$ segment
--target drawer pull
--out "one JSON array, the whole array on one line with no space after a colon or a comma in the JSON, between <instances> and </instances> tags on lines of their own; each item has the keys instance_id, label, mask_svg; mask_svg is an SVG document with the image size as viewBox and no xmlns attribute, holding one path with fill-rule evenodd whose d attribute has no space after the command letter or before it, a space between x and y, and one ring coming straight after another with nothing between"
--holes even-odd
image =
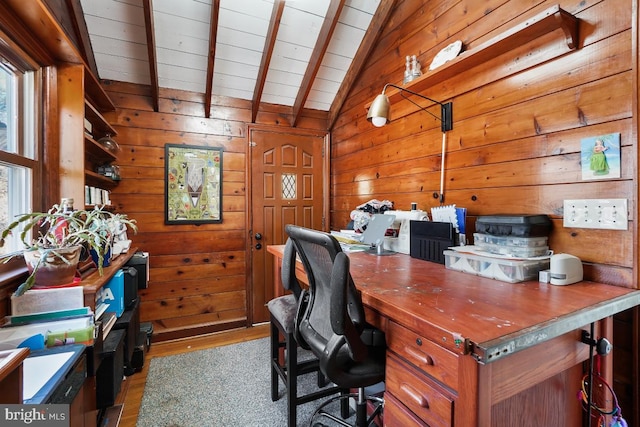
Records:
<instances>
[{"instance_id":1,"label":"drawer pull","mask_svg":"<svg viewBox=\"0 0 640 427\"><path fill-rule=\"evenodd\" d=\"M402 390L411 398L421 407L427 409L430 407L426 398L407 383L401 383L400 389Z\"/></svg>"},{"instance_id":2,"label":"drawer pull","mask_svg":"<svg viewBox=\"0 0 640 427\"><path fill-rule=\"evenodd\" d=\"M414 349L411 347L406 347L406 352L413 357L419 360L422 364L427 365L434 365L434 361L433 361L432 357Z\"/></svg>"}]
</instances>

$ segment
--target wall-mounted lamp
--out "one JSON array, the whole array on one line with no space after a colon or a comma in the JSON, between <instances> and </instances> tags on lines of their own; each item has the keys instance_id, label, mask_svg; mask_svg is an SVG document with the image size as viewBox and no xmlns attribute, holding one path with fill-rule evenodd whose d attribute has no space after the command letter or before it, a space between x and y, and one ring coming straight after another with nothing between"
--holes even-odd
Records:
<instances>
[{"instance_id":1,"label":"wall-mounted lamp","mask_svg":"<svg viewBox=\"0 0 640 427\"><path fill-rule=\"evenodd\" d=\"M442 141L441 171L440 182L440 195L439 200L441 204L444 203L444 179L446 147L446 132L453 129L452 102L442 103L415 92L390 83L384 86L382 93L376 97L370 106L367 116L367 120L377 127L384 126L390 119L390 102L388 96L384 94L388 86L398 89L403 97L418 107L441 121ZM406 92L440 105L441 109L441 115L439 117L410 99L402 92Z\"/></svg>"},{"instance_id":2,"label":"wall-mounted lamp","mask_svg":"<svg viewBox=\"0 0 640 427\"><path fill-rule=\"evenodd\" d=\"M381 94L377 96L371 104L367 116L367 120L371 122L374 126L379 127L384 126L390 119L390 102L388 97L385 93L386 89L390 86L400 90L400 94L405 98L424 111L441 120L441 128L442 132L446 132L452 130L453 126L452 107L452 102L443 103L427 97L418 93L396 85L389 83L385 85ZM441 116L438 117L425 108L416 103L404 95L403 92L407 92L414 95L440 105L441 109Z\"/></svg>"}]
</instances>

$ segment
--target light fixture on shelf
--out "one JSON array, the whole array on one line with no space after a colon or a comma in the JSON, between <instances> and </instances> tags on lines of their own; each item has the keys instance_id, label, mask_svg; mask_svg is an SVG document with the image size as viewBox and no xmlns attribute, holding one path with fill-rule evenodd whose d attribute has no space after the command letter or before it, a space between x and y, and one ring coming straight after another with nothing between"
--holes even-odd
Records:
<instances>
[{"instance_id":1,"label":"light fixture on shelf","mask_svg":"<svg viewBox=\"0 0 640 427\"><path fill-rule=\"evenodd\" d=\"M368 111L367 118L374 126L379 127L383 126L390 121L390 102L388 97L385 93L386 89L390 86L399 90L404 99L409 101L437 119L441 121L442 141L441 174L440 181L440 204L444 203L444 169L446 149L446 132L453 130L452 102L443 103L402 87L389 83L384 86L381 94L377 96L371 104ZM408 93L440 105L441 112L440 117L434 114L426 108L418 104L405 95L404 92Z\"/></svg>"}]
</instances>

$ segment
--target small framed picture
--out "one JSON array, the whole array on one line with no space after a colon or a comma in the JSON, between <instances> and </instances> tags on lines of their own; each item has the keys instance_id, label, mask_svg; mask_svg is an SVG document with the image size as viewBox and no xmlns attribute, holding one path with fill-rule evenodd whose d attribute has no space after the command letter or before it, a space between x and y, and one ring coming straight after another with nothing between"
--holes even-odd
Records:
<instances>
[{"instance_id":1,"label":"small framed picture","mask_svg":"<svg viewBox=\"0 0 640 427\"><path fill-rule=\"evenodd\" d=\"M222 147L191 146L179 144L165 144L165 224L172 224L222 223L222 167L223 151Z\"/></svg>"},{"instance_id":2,"label":"small framed picture","mask_svg":"<svg viewBox=\"0 0 640 427\"><path fill-rule=\"evenodd\" d=\"M581 140L581 152L582 180L590 180L611 179L620 178L621 174L621 153L620 132L610 134L586 138Z\"/></svg>"}]
</instances>

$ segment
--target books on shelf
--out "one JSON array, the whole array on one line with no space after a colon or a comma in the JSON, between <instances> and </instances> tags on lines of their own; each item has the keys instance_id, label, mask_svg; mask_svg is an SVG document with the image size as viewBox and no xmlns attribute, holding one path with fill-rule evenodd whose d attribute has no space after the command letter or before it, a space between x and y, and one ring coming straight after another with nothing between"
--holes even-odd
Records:
<instances>
[{"instance_id":1,"label":"books on shelf","mask_svg":"<svg viewBox=\"0 0 640 427\"><path fill-rule=\"evenodd\" d=\"M43 349L46 346L50 346L77 343L91 343L94 337L94 321L93 312L89 314L57 319L43 319L30 323L9 325L0 328L0 350L5 350L23 347L27 347L33 350Z\"/></svg>"},{"instance_id":2,"label":"books on shelf","mask_svg":"<svg viewBox=\"0 0 640 427\"><path fill-rule=\"evenodd\" d=\"M105 312L102 317L101 320L102 320L103 340L106 339L107 336L112 328L115 324L117 320L117 317L115 312Z\"/></svg>"},{"instance_id":3,"label":"books on shelf","mask_svg":"<svg viewBox=\"0 0 640 427\"><path fill-rule=\"evenodd\" d=\"M58 310L38 311L7 316L0 330L0 351L22 347L27 347L34 351L47 347L70 344L92 344L95 337L95 321L94 314L90 307L81 306L73 308L63 308ZM81 296L82 288L78 286ZM25 293L21 298L25 297L29 293Z\"/></svg>"},{"instance_id":4,"label":"books on shelf","mask_svg":"<svg viewBox=\"0 0 640 427\"><path fill-rule=\"evenodd\" d=\"M110 194L108 190L107 190L87 185L85 185L85 205L111 205Z\"/></svg>"},{"instance_id":5,"label":"books on shelf","mask_svg":"<svg viewBox=\"0 0 640 427\"><path fill-rule=\"evenodd\" d=\"M50 311L19 315L6 316L4 326L13 326L29 324L49 321L73 319L73 318L82 317L92 314L90 307L82 307L80 308L70 309Z\"/></svg>"}]
</instances>

